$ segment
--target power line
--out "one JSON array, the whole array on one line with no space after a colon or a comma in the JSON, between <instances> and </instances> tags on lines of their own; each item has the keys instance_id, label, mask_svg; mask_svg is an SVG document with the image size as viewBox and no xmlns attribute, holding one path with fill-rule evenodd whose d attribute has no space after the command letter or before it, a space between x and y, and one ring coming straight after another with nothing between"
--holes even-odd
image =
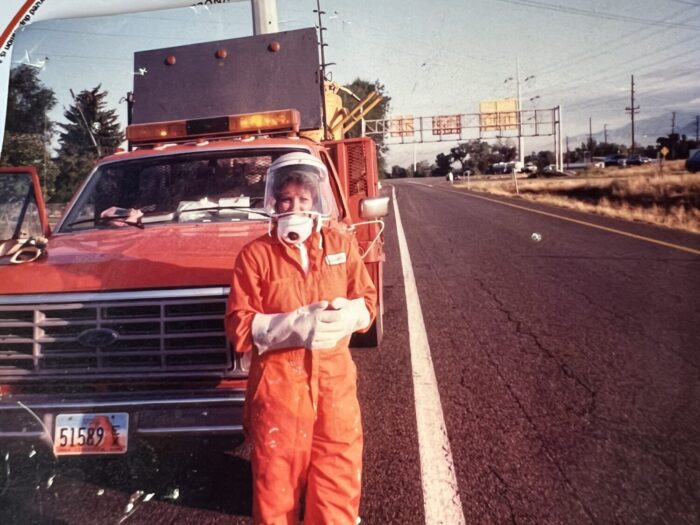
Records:
<instances>
[{"instance_id":1,"label":"power line","mask_svg":"<svg viewBox=\"0 0 700 525\"><path fill-rule=\"evenodd\" d=\"M576 90L580 90L581 86L613 79L618 77L621 74L617 72L602 76L590 75L572 79L569 83L576 83L573 86L566 88L556 90L552 89L549 90L545 89L544 94L549 92L558 93ZM626 70L633 69L637 72L647 70L651 67L661 64L666 64L675 59L683 62L682 65L695 67L696 69L679 76L686 76L693 73L697 74L697 66L693 65L687 63L687 57L679 55L671 57L665 57L653 62L647 63L641 66L631 68L627 66ZM660 71L657 69L650 72ZM625 67L629 64L623 64Z\"/></svg>"},{"instance_id":2,"label":"power line","mask_svg":"<svg viewBox=\"0 0 700 525\"><path fill-rule=\"evenodd\" d=\"M585 16L595 18L636 23L640 24L682 29L692 30L696 31L700 30L700 26L646 19L628 15L618 15L611 13L587 10L579 8L557 5L531 0L496 0L501 2L525 6L555 12Z\"/></svg>"},{"instance_id":3,"label":"power line","mask_svg":"<svg viewBox=\"0 0 700 525\"><path fill-rule=\"evenodd\" d=\"M687 5L695 7L700 7L700 3L688 1L680 0L669 0L680 4L682 4Z\"/></svg>"},{"instance_id":4,"label":"power line","mask_svg":"<svg viewBox=\"0 0 700 525\"><path fill-rule=\"evenodd\" d=\"M128 63L130 64L134 61L130 58L121 58L101 56L93 55L89 56L79 55L75 55L57 54L50 52L45 53L40 50L36 50L36 54L46 55L50 59L54 59L58 58L72 60L70 59L87 60L99 60L100 62L107 61Z\"/></svg>"},{"instance_id":5,"label":"power line","mask_svg":"<svg viewBox=\"0 0 700 525\"><path fill-rule=\"evenodd\" d=\"M591 54L585 51L563 59L553 64L538 73L539 75L543 75L555 72L559 73L563 66L565 68L579 67L582 61L590 61L602 56L610 55L610 45L614 45L616 51L639 43L639 40L633 40L625 44L620 43L643 32L642 38L646 41L652 37L662 33L667 34L665 27L651 32L647 31L646 28L641 28L622 35L618 35L614 38L605 42L600 42L596 45L603 51L595 54ZM671 19L686 12L682 9L667 18ZM687 40L682 40L671 45L675 46L681 44L687 45ZM666 50L667 46L660 50Z\"/></svg>"},{"instance_id":6,"label":"power line","mask_svg":"<svg viewBox=\"0 0 700 525\"><path fill-rule=\"evenodd\" d=\"M674 60L680 60L687 64L688 58L688 53L681 54L677 53L666 56L671 50L680 46L687 46L687 42L679 41L642 56L641 55L631 59L623 60L618 63L614 63L604 69L593 75L586 75L574 78L572 81L568 81L567 84L576 81L580 78L588 83L598 80L615 77L605 74L609 70L613 70L622 67L629 69L630 64L641 61L645 63L637 69L645 69L651 66L661 63L668 63ZM662 53L665 54L663 58L654 62L649 62L649 58ZM554 87L563 83L550 83L548 86L550 92ZM608 50L595 56L609 54ZM572 67L578 66L579 62L573 62ZM568 89L578 89L579 85L576 86ZM538 73L538 75L545 75L549 73Z\"/></svg>"},{"instance_id":7,"label":"power line","mask_svg":"<svg viewBox=\"0 0 700 525\"><path fill-rule=\"evenodd\" d=\"M67 34L72 34L84 36L115 37L116 38L140 38L150 40L159 40L182 41L182 37L175 37L171 36L169 37L157 36L150 34L143 34L113 33L84 31L66 30L43 27L32 27L32 31L38 31L53 32Z\"/></svg>"}]
</instances>

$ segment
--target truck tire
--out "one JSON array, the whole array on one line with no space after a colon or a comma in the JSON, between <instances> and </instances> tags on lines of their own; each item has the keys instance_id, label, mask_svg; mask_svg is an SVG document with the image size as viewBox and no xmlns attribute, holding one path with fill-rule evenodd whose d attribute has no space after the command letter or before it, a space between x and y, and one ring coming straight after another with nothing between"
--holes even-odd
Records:
<instances>
[{"instance_id":1,"label":"truck tire","mask_svg":"<svg viewBox=\"0 0 700 525\"><path fill-rule=\"evenodd\" d=\"M383 337L383 317L380 312L368 331L364 333L354 333L351 339L350 344L351 347L357 348L378 347L380 344Z\"/></svg>"},{"instance_id":2,"label":"truck tire","mask_svg":"<svg viewBox=\"0 0 700 525\"><path fill-rule=\"evenodd\" d=\"M383 325L383 312L384 308L382 279L380 278L379 294L378 298L377 313L375 320L367 332L363 333L354 333L351 338L350 347L358 348L377 347L379 346L383 337L384 328Z\"/></svg>"}]
</instances>

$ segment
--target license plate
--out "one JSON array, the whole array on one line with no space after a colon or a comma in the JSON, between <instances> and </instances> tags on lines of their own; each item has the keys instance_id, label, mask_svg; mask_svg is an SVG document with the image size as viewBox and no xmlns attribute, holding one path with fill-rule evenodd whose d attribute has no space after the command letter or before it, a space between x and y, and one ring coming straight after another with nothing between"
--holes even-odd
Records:
<instances>
[{"instance_id":1,"label":"license plate","mask_svg":"<svg viewBox=\"0 0 700 525\"><path fill-rule=\"evenodd\" d=\"M128 413L112 413L92 414L58 414L55 421L54 452L57 455L115 454L123 454L127 451L128 433Z\"/></svg>"}]
</instances>

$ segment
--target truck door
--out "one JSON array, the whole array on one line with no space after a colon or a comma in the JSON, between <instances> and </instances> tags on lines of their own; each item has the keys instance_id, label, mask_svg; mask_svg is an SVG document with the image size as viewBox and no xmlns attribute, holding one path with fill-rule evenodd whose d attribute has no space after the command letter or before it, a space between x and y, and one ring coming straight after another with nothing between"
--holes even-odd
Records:
<instances>
[{"instance_id":1,"label":"truck door","mask_svg":"<svg viewBox=\"0 0 700 525\"><path fill-rule=\"evenodd\" d=\"M47 215L38 177L34 167L10 167L0 169L0 264L6 264L8 260L13 263L27 262L36 259L43 253L50 231Z\"/></svg>"}]
</instances>

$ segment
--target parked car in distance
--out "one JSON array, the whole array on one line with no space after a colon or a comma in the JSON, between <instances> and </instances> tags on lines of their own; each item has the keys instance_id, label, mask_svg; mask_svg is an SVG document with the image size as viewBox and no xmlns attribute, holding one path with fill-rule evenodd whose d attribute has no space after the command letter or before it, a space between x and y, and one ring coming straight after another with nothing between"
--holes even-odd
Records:
<instances>
[{"instance_id":1,"label":"parked car in distance","mask_svg":"<svg viewBox=\"0 0 700 525\"><path fill-rule=\"evenodd\" d=\"M502 162L498 162L490 165L487 169L487 174L506 174L512 172L512 167L509 166L509 163Z\"/></svg>"},{"instance_id":2,"label":"parked car in distance","mask_svg":"<svg viewBox=\"0 0 700 525\"><path fill-rule=\"evenodd\" d=\"M550 164L546 166L545 166L542 171L545 177L550 177L554 176L561 175L557 170L556 165L554 164Z\"/></svg>"},{"instance_id":3,"label":"parked car in distance","mask_svg":"<svg viewBox=\"0 0 700 525\"><path fill-rule=\"evenodd\" d=\"M641 165L646 164L652 162L651 158L641 154L630 154L626 159L626 165Z\"/></svg>"},{"instance_id":4,"label":"parked car in distance","mask_svg":"<svg viewBox=\"0 0 700 525\"><path fill-rule=\"evenodd\" d=\"M622 154L610 154L605 157L603 162L605 167L613 166L617 166L620 165L620 160L622 159L626 159L626 155Z\"/></svg>"},{"instance_id":5,"label":"parked car in distance","mask_svg":"<svg viewBox=\"0 0 700 525\"><path fill-rule=\"evenodd\" d=\"M693 173L700 171L700 149L696 150L693 150L688 158L685 163L685 169L690 172Z\"/></svg>"},{"instance_id":6,"label":"parked car in distance","mask_svg":"<svg viewBox=\"0 0 700 525\"><path fill-rule=\"evenodd\" d=\"M535 174L538 172L538 167L535 163L531 162L527 162L522 169L523 174L524 173Z\"/></svg>"}]
</instances>

